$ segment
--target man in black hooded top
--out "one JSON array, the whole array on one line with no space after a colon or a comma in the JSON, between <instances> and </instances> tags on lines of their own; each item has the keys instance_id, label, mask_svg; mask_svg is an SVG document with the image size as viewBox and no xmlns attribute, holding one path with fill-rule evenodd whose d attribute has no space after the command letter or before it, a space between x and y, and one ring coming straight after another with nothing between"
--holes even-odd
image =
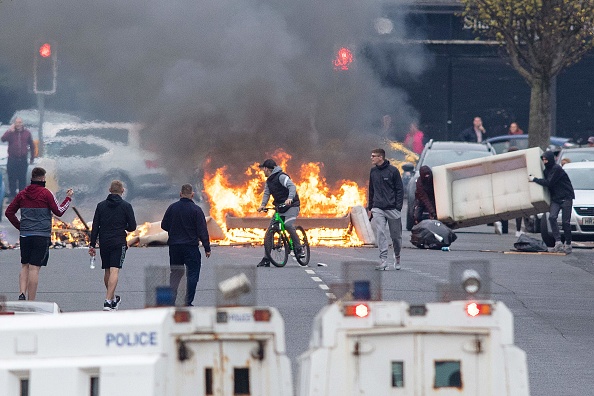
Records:
<instances>
[{"instance_id":1,"label":"man in black hooded top","mask_svg":"<svg viewBox=\"0 0 594 396\"><path fill-rule=\"evenodd\" d=\"M95 247L98 239L100 244L100 253L102 265L104 271L104 281L106 289L106 296L103 308L104 312L118 310L121 299L115 292L118 281L119 273L124 261L127 248L126 231L134 231L137 226L132 206L121 197L124 192L124 184L118 180L113 180L110 185L108 198L97 205L92 225L89 253L92 257L96 255Z\"/></svg>"},{"instance_id":2,"label":"man in black hooded top","mask_svg":"<svg viewBox=\"0 0 594 396\"><path fill-rule=\"evenodd\" d=\"M575 196L573 187L567 174L560 165L555 163L554 153L551 151L546 151L541 158L545 166L543 179L536 178L529 174L529 181L537 183L549 189L551 202L550 204L549 219L552 233L555 240L555 246L549 250L552 252L564 252L568 254L572 252L571 241L572 236L571 231L570 222L573 200ZM562 226L565 238L565 247L562 243L559 228L557 222L558 216L560 211L562 211Z\"/></svg>"}]
</instances>

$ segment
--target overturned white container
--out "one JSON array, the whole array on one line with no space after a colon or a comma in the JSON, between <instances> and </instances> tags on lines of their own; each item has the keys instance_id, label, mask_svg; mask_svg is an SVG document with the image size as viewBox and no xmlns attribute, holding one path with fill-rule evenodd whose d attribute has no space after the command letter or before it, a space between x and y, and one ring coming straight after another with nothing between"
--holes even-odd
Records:
<instances>
[{"instance_id":1,"label":"overturned white container","mask_svg":"<svg viewBox=\"0 0 594 396\"><path fill-rule=\"evenodd\" d=\"M548 189L527 180L530 174L539 178L543 178L543 167L541 161L542 150L538 147L498 155L449 164L432 168L436 201L436 208L438 219L454 228L466 227L541 213L548 211L550 201Z\"/></svg>"}]
</instances>

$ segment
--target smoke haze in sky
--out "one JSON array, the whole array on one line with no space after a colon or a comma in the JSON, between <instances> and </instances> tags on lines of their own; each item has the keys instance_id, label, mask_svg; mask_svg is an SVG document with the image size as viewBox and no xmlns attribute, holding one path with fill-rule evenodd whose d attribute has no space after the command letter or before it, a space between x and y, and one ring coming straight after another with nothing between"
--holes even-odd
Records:
<instances>
[{"instance_id":1,"label":"smoke haze in sky","mask_svg":"<svg viewBox=\"0 0 594 396\"><path fill-rule=\"evenodd\" d=\"M4 55L1 62L11 81L31 80L33 47L44 39L56 42L59 62L58 95L47 99L48 107L84 112L101 120L132 120L143 122L152 143L164 157L168 167L184 174L191 172L209 155L213 167L228 165L232 171L238 171L282 148L299 161L322 161L330 178L362 179L368 175L369 151L380 142L369 137L379 137L382 115L391 113L402 138L406 130L404 126L418 117L403 92L383 86L364 58L361 50L365 44L378 38L372 21L382 15L381 3L375 0L172 0L168 1L146 0L74 0L53 2L40 0L4 0L0 5L0 21L3 33L0 49ZM344 46L351 48L356 58L349 71L335 71L331 63L338 49ZM426 54L409 52L407 62L397 62L405 74L418 75L426 62ZM396 20L395 29L402 29Z\"/></svg>"}]
</instances>

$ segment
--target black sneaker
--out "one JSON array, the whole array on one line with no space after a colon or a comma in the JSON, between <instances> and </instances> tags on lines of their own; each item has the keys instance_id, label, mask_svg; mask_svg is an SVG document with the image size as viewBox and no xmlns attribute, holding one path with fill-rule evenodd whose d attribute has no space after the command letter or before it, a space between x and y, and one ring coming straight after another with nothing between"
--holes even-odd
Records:
<instances>
[{"instance_id":1,"label":"black sneaker","mask_svg":"<svg viewBox=\"0 0 594 396\"><path fill-rule=\"evenodd\" d=\"M306 257L305 250L303 249L297 254L298 258L303 259L307 258Z\"/></svg>"},{"instance_id":2,"label":"black sneaker","mask_svg":"<svg viewBox=\"0 0 594 396\"><path fill-rule=\"evenodd\" d=\"M257 265L257 267L270 267L270 262L267 258L263 258Z\"/></svg>"},{"instance_id":3,"label":"black sneaker","mask_svg":"<svg viewBox=\"0 0 594 396\"><path fill-rule=\"evenodd\" d=\"M25 293L21 293L18 298L18 300L26 300L26 298L24 294Z\"/></svg>"},{"instance_id":4,"label":"black sneaker","mask_svg":"<svg viewBox=\"0 0 594 396\"><path fill-rule=\"evenodd\" d=\"M120 306L121 299L119 295L115 295L115 308L116 310L119 309L119 304Z\"/></svg>"},{"instance_id":5,"label":"black sneaker","mask_svg":"<svg viewBox=\"0 0 594 396\"><path fill-rule=\"evenodd\" d=\"M117 310L117 306L115 302L111 301L104 301L104 304L103 311L112 311Z\"/></svg>"}]
</instances>

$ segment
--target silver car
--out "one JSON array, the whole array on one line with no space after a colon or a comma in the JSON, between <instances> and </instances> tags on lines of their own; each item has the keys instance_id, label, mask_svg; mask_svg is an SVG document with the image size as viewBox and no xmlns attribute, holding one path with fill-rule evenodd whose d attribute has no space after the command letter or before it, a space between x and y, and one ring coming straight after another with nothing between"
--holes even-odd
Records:
<instances>
[{"instance_id":1,"label":"silver car","mask_svg":"<svg viewBox=\"0 0 594 396\"><path fill-rule=\"evenodd\" d=\"M495 152L489 143L474 143L451 141L438 141L430 140L425 146L416 165L414 174L408 184L405 194L405 198L407 206L406 229L410 231L414 225L413 214L414 216L414 206L416 186L416 181L420 174L420 168L425 165L431 167L442 165L473 159L495 155Z\"/></svg>"},{"instance_id":2,"label":"silver car","mask_svg":"<svg viewBox=\"0 0 594 396\"><path fill-rule=\"evenodd\" d=\"M158 156L154 153L120 142L115 142L91 136L82 137L76 136L65 136L48 139L45 144L45 151L44 156L35 160L34 166L44 167L48 172L48 189L55 191L64 191L69 188L73 188L76 194L84 195L95 194L103 195L108 189L110 183L114 178L123 181L126 186L126 197L129 199L137 195L157 195L172 186L165 168L161 166Z\"/></svg>"}]
</instances>

